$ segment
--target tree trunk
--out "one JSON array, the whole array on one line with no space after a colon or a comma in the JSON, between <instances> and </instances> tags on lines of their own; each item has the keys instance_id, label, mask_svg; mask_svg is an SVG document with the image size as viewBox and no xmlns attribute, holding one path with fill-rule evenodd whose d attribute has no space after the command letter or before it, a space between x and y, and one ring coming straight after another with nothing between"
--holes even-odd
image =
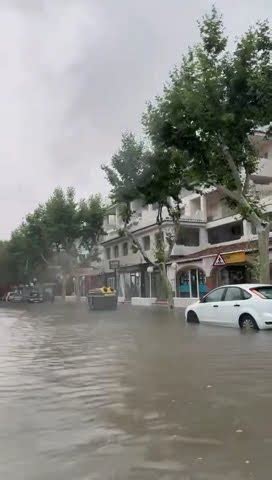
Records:
<instances>
[{"instance_id":1,"label":"tree trunk","mask_svg":"<svg viewBox=\"0 0 272 480\"><path fill-rule=\"evenodd\" d=\"M163 286L165 290L167 301L169 309L173 309L174 307L174 300L173 295L172 286L168 278L167 274L166 267L165 263L161 263L160 266L160 272L163 285Z\"/></svg>"},{"instance_id":2,"label":"tree trunk","mask_svg":"<svg viewBox=\"0 0 272 480\"><path fill-rule=\"evenodd\" d=\"M62 283L62 298L65 302L66 296L66 274L63 274Z\"/></svg>"},{"instance_id":3,"label":"tree trunk","mask_svg":"<svg viewBox=\"0 0 272 480\"><path fill-rule=\"evenodd\" d=\"M80 302L80 297L81 299L80 291L79 278L76 274L75 276L75 287L76 301L79 302Z\"/></svg>"},{"instance_id":4,"label":"tree trunk","mask_svg":"<svg viewBox=\"0 0 272 480\"><path fill-rule=\"evenodd\" d=\"M270 283L270 274L269 251L269 234L270 226L269 224L265 226L259 226L257 229L258 239L259 261L259 279L260 283Z\"/></svg>"}]
</instances>

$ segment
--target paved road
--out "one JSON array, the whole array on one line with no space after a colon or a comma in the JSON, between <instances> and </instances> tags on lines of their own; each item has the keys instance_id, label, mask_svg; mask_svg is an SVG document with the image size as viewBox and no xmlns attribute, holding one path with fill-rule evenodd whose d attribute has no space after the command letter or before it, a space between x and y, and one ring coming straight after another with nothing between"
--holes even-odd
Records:
<instances>
[{"instance_id":1,"label":"paved road","mask_svg":"<svg viewBox=\"0 0 272 480\"><path fill-rule=\"evenodd\" d=\"M272 397L271 369L272 365L272 332L242 333L238 330L200 326L185 326L181 311L169 314L166 309L148 310L124 306L114 313L88 313L85 306L31 305L25 310L21 307L0 309L0 478L7 480L187 480L233 480L250 479L267 480L271 478L272 460L272 426L271 419Z\"/></svg>"}]
</instances>

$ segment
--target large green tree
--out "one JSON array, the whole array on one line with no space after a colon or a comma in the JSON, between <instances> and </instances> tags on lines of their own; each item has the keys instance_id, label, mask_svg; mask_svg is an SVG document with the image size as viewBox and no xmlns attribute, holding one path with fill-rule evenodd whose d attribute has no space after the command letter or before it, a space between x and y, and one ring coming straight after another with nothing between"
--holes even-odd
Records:
<instances>
[{"instance_id":1,"label":"large green tree","mask_svg":"<svg viewBox=\"0 0 272 480\"><path fill-rule=\"evenodd\" d=\"M110 164L102 167L112 188L111 193L113 201L121 205L123 224L120 234L126 236L131 242L135 249L139 251L146 263L159 268L169 306L173 308L173 291L167 275L167 263L170 259L171 254L179 229L179 222L181 213L180 204L180 193L184 183L184 178L182 172L182 162L178 158L174 161L168 159L172 152L165 152L161 149L152 150L146 147L142 141L137 141L133 133L127 133L122 136L121 146L113 156ZM141 199L144 205L150 204L157 205L156 221L157 227L156 246L153 258L145 251L141 242L131 229L129 225L134 212L131 207L131 201Z\"/></svg>"},{"instance_id":2,"label":"large green tree","mask_svg":"<svg viewBox=\"0 0 272 480\"><path fill-rule=\"evenodd\" d=\"M45 204L41 205L32 213L28 214L20 226L12 233L11 238L3 250L3 261L7 262L13 283L28 282L35 276L39 277L44 271L53 266L59 266L62 270L62 293L65 298L66 290L66 280L68 275L76 275L76 268L81 265L84 257L84 266L90 266L92 262L99 260L98 243L103 231L104 207L102 199L99 195L93 195L88 199L77 202L75 198L75 191L70 187L66 191L57 187Z\"/></svg>"},{"instance_id":3,"label":"large green tree","mask_svg":"<svg viewBox=\"0 0 272 480\"><path fill-rule=\"evenodd\" d=\"M173 70L161 96L157 98L153 105L150 104L144 118L145 129L154 147L169 153L168 159L172 166L183 164L183 172L192 189L196 188L200 191L213 187L219 190L230 204L256 227L258 235L260 263L260 281L265 282L269 281L268 243L269 239L269 226L258 197L252 187L251 177L258 169L258 154L252 141L255 130L260 126L268 124L272 119L272 42L270 24L266 21L257 23L254 27L250 28L235 45L233 50L228 50L228 40L224 32L222 19L214 7L210 14L205 16L199 24L201 41L184 56L181 65Z\"/></svg>"},{"instance_id":4,"label":"large green tree","mask_svg":"<svg viewBox=\"0 0 272 480\"><path fill-rule=\"evenodd\" d=\"M9 285L14 283L15 273L13 269L10 267L12 267L10 259L9 250L9 242L7 241L0 241L0 289L4 289Z\"/></svg>"},{"instance_id":5,"label":"large green tree","mask_svg":"<svg viewBox=\"0 0 272 480\"><path fill-rule=\"evenodd\" d=\"M101 196L97 195L90 196L87 200L82 200L78 203L75 198L75 192L73 188L68 188L66 192L59 188L57 188L47 202L45 206L45 224L49 243L51 248L55 253L55 262L62 266L63 287L62 296L65 297L66 287L66 279L68 274L75 274L76 284L76 292L79 293L76 271L81 264L90 266L91 263L99 260L98 242L103 233L103 223L105 210ZM87 257L82 255L83 251L87 252Z\"/></svg>"},{"instance_id":6,"label":"large green tree","mask_svg":"<svg viewBox=\"0 0 272 480\"><path fill-rule=\"evenodd\" d=\"M100 194L92 195L87 199L83 199L79 202L78 211L80 226L80 240L79 247L87 251L87 255L82 262L86 265L88 265L93 262L100 262L99 246L99 242L103 235L105 235L103 226L106 207Z\"/></svg>"},{"instance_id":7,"label":"large green tree","mask_svg":"<svg viewBox=\"0 0 272 480\"><path fill-rule=\"evenodd\" d=\"M45 207L41 205L32 213L27 215L25 219L22 223L16 230L12 232L11 238L7 246L10 268L13 276L14 282L21 282L28 281L42 270L47 267L47 259L50 255L50 247L45 226Z\"/></svg>"}]
</instances>

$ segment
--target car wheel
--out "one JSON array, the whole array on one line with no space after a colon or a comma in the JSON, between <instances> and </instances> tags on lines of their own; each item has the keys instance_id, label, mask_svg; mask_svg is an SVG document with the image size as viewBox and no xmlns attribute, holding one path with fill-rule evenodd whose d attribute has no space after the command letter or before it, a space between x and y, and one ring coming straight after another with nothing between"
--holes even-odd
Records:
<instances>
[{"instance_id":1,"label":"car wheel","mask_svg":"<svg viewBox=\"0 0 272 480\"><path fill-rule=\"evenodd\" d=\"M246 330L257 330L259 329L257 324L254 318L249 314L243 314L239 321L240 327L240 328Z\"/></svg>"},{"instance_id":2,"label":"car wheel","mask_svg":"<svg viewBox=\"0 0 272 480\"><path fill-rule=\"evenodd\" d=\"M199 323L199 320L197 314L193 311L189 311L187 315L187 322L190 323Z\"/></svg>"}]
</instances>

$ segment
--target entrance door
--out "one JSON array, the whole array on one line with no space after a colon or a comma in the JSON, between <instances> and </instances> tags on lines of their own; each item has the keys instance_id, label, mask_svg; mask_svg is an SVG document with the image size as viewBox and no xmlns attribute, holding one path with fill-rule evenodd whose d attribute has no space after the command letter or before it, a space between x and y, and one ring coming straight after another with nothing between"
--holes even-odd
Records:
<instances>
[{"instance_id":1,"label":"entrance door","mask_svg":"<svg viewBox=\"0 0 272 480\"><path fill-rule=\"evenodd\" d=\"M229 285L245 283L247 282L247 278L245 265L231 265L223 268L220 272L220 284L222 285L231 284Z\"/></svg>"},{"instance_id":2,"label":"entrance door","mask_svg":"<svg viewBox=\"0 0 272 480\"><path fill-rule=\"evenodd\" d=\"M192 269L191 272L191 296L194 298L198 298L198 270L194 269Z\"/></svg>"}]
</instances>

